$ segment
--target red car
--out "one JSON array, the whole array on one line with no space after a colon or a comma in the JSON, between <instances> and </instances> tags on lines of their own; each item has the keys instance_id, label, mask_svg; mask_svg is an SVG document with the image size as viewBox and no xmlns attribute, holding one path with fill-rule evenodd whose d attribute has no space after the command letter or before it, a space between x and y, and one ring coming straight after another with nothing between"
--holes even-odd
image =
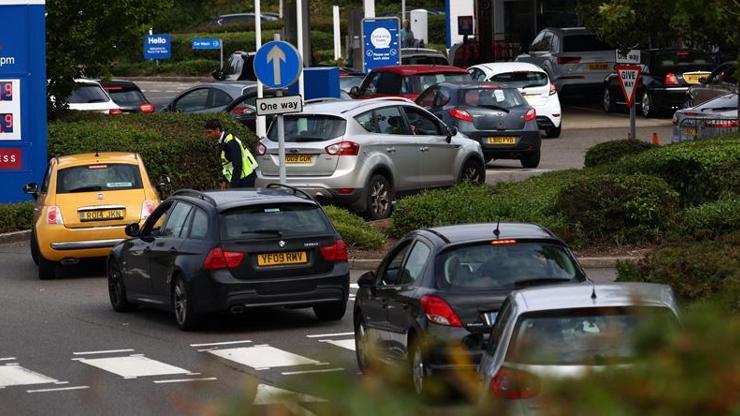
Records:
<instances>
[{"instance_id":1,"label":"red car","mask_svg":"<svg viewBox=\"0 0 740 416\"><path fill-rule=\"evenodd\" d=\"M472 80L466 70L458 67L438 65L402 65L382 67L375 69L367 75L360 86L352 88L350 95L359 99L389 96L398 96L414 100L425 90L431 86L443 82L457 83Z\"/></svg>"}]
</instances>

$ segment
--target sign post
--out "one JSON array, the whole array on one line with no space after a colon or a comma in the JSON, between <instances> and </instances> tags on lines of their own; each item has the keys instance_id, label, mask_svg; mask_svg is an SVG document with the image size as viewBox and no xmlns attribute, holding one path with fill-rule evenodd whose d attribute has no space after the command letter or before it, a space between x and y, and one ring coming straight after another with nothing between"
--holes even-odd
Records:
<instances>
[{"instance_id":1,"label":"sign post","mask_svg":"<svg viewBox=\"0 0 740 416\"><path fill-rule=\"evenodd\" d=\"M616 66L617 75L620 81L622 92L628 107L630 110L630 140L636 140L636 110L634 104L634 100L637 86L640 81L641 71L641 66L637 65L620 65L622 64Z\"/></svg>"},{"instance_id":2,"label":"sign post","mask_svg":"<svg viewBox=\"0 0 740 416\"><path fill-rule=\"evenodd\" d=\"M192 38L192 50L220 50L220 68L223 68L223 43L221 39L215 38Z\"/></svg>"},{"instance_id":3,"label":"sign post","mask_svg":"<svg viewBox=\"0 0 740 416\"><path fill-rule=\"evenodd\" d=\"M275 89L283 89L297 81L302 71L303 65L301 57L297 50L289 43L281 41L271 41L261 46L255 56L253 63L254 72L258 80L268 87ZM301 95L283 97L281 91L273 98L259 98L256 103L258 116L267 115L277 115L277 123L279 150L279 160L280 184L286 184L285 151L285 138L283 114L288 113L301 112L303 103Z\"/></svg>"},{"instance_id":4,"label":"sign post","mask_svg":"<svg viewBox=\"0 0 740 416\"><path fill-rule=\"evenodd\" d=\"M362 32L363 72L368 73L375 68L392 65L400 65L401 61L400 28L400 23L398 18L394 17L388 17L384 18L364 18L362 21Z\"/></svg>"}]
</instances>

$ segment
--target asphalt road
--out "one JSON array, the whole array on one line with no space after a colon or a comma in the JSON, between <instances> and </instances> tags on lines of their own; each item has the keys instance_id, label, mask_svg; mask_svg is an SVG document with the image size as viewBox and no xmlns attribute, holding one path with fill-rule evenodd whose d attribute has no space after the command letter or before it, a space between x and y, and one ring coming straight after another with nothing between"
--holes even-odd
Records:
<instances>
[{"instance_id":1,"label":"asphalt road","mask_svg":"<svg viewBox=\"0 0 740 416\"><path fill-rule=\"evenodd\" d=\"M108 301L106 281L100 274L100 265L85 263L66 270L63 277L50 281L39 281L25 242L0 245L0 380L0 415L160 415L203 414L236 398L258 406L275 402L280 388L302 393L299 399L305 408L319 414L321 406L315 384L316 375L341 374L354 381L359 377L354 357L351 312L337 323L318 322L310 310L270 309L236 317L217 317L201 332L178 331L171 314L146 309L124 314L113 312ZM611 269L590 269L587 273L596 281L612 281L616 272ZM352 272L352 282L356 281L361 272Z\"/></svg>"}]
</instances>

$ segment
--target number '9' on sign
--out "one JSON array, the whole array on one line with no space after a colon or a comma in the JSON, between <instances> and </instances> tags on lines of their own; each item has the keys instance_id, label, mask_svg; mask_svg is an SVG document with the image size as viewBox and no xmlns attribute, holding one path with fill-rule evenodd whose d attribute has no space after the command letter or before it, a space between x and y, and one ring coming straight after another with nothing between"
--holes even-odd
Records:
<instances>
[{"instance_id":1,"label":"number '9' on sign","mask_svg":"<svg viewBox=\"0 0 740 416\"><path fill-rule=\"evenodd\" d=\"M13 86L12 82L7 81L5 82L0 82L0 101L11 101L13 98Z\"/></svg>"},{"instance_id":2,"label":"number '9' on sign","mask_svg":"<svg viewBox=\"0 0 740 416\"><path fill-rule=\"evenodd\" d=\"M0 133L12 133L14 125L13 114L7 113L0 113Z\"/></svg>"}]
</instances>

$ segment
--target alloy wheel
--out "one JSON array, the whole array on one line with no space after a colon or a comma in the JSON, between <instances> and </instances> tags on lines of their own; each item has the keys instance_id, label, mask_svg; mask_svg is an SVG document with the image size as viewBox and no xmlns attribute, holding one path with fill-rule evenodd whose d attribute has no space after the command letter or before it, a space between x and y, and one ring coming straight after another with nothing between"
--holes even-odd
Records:
<instances>
[{"instance_id":1,"label":"alloy wheel","mask_svg":"<svg viewBox=\"0 0 740 416\"><path fill-rule=\"evenodd\" d=\"M477 166L473 163L469 163L466 167L463 173L463 182L474 184L478 184L481 182L481 178L480 171Z\"/></svg>"},{"instance_id":2,"label":"alloy wheel","mask_svg":"<svg viewBox=\"0 0 740 416\"><path fill-rule=\"evenodd\" d=\"M642 113L644 117L649 117L651 114L652 109L651 108L650 95L646 92L645 92L642 97L641 106Z\"/></svg>"},{"instance_id":3,"label":"alloy wheel","mask_svg":"<svg viewBox=\"0 0 740 416\"><path fill-rule=\"evenodd\" d=\"M120 273L114 265L111 269L108 281L108 285L109 293L111 300L114 305L120 304L123 297L123 291L122 282L120 277Z\"/></svg>"},{"instance_id":4,"label":"alloy wheel","mask_svg":"<svg viewBox=\"0 0 740 416\"><path fill-rule=\"evenodd\" d=\"M390 204L389 192L385 184L379 181L373 183L371 191L371 208L373 212L376 216L381 217L389 210Z\"/></svg>"},{"instance_id":5,"label":"alloy wheel","mask_svg":"<svg viewBox=\"0 0 740 416\"><path fill-rule=\"evenodd\" d=\"M603 94L602 105L605 112L611 112L612 108L611 107L611 95L609 89L610 88L605 88Z\"/></svg>"},{"instance_id":6,"label":"alloy wheel","mask_svg":"<svg viewBox=\"0 0 740 416\"><path fill-rule=\"evenodd\" d=\"M368 343L366 331L363 323L359 323L356 329L355 334L356 351L357 355L358 365L361 371L365 371L368 366L368 358L367 343Z\"/></svg>"},{"instance_id":7,"label":"alloy wheel","mask_svg":"<svg viewBox=\"0 0 740 416\"><path fill-rule=\"evenodd\" d=\"M182 325L186 321L187 317L187 297L184 285L182 280L178 280L175 286L174 291L174 306L176 318L178 323Z\"/></svg>"},{"instance_id":8,"label":"alloy wheel","mask_svg":"<svg viewBox=\"0 0 740 416\"><path fill-rule=\"evenodd\" d=\"M421 348L417 346L414 351L412 367L412 378L414 389L417 394L422 394L424 390L424 386L425 368L423 360Z\"/></svg>"}]
</instances>

